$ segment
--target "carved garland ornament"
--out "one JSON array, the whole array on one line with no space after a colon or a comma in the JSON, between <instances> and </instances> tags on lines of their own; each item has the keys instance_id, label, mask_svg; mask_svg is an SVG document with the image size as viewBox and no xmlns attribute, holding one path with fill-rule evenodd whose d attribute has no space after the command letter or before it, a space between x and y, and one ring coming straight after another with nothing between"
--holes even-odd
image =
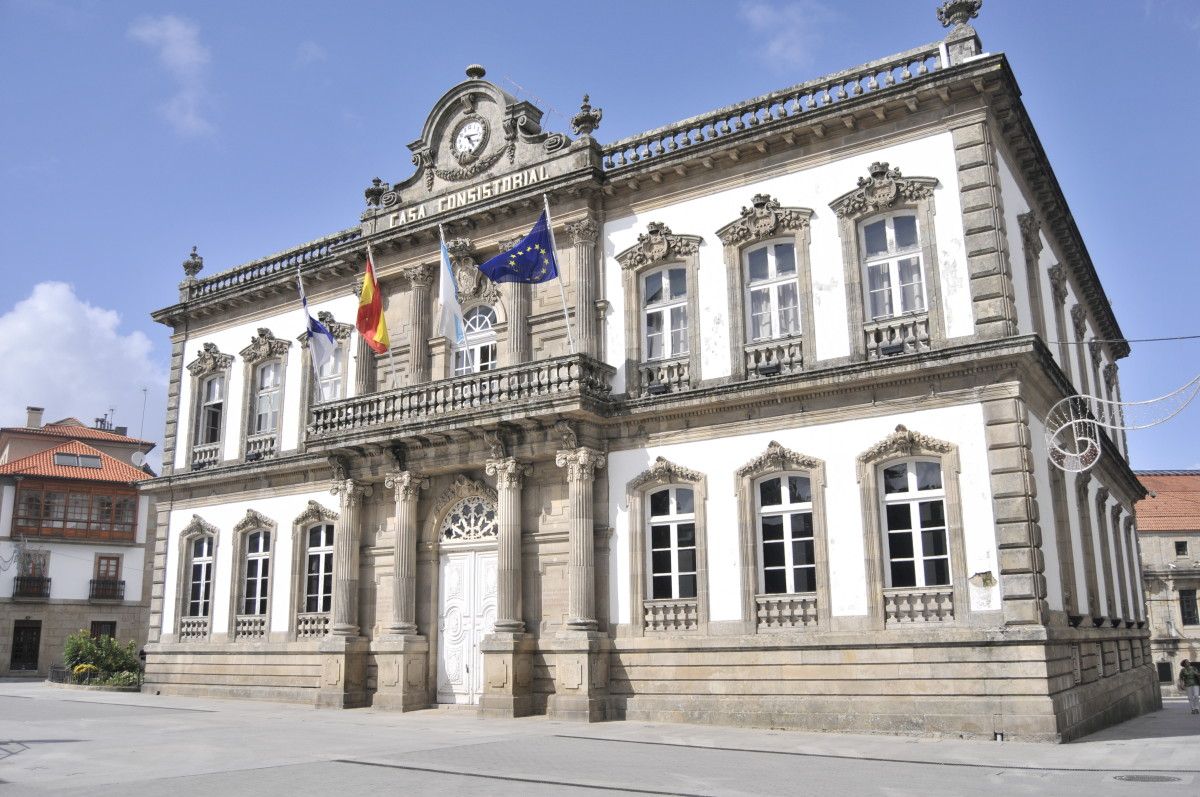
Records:
<instances>
[{"instance_id":1,"label":"carved garland ornament","mask_svg":"<svg viewBox=\"0 0 1200 797\"><path fill-rule=\"evenodd\" d=\"M482 496L495 505L498 499L496 490L482 483L459 474L455 476L453 482L444 489L434 504L438 507L443 507L458 499L474 496Z\"/></svg>"},{"instance_id":2,"label":"carved garland ornament","mask_svg":"<svg viewBox=\"0 0 1200 797\"><path fill-rule=\"evenodd\" d=\"M766 194L757 194L753 197L751 206L742 208L740 218L718 230L716 234L725 246L729 246L742 244L769 238L780 232L792 232L808 228L812 210L805 208L781 208L779 201Z\"/></svg>"},{"instance_id":3,"label":"carved garland ornament","mask_svg":"<svg viewBox=\"0 0 1200 797\"><path fill-rule=\"evenodd\" d=\"M281 356L286 353L291 344L288 340L276 338L269 328L258 328L256 335L251 338L251 343L239 353L243 360L248 364L253 365L275 356Z\"/></svg>"},{"instance_id":4,"label":"carved garland ornament","mask_svg":"<svg viewBox=\"0 0 1200 797\"><path fill-rule=\"evenodd\" d=\"M945 454L953 450L952 444L909 430L902 424L896 426L895 432L858 456L858 461L865 464L892 456L908 456L927 453Z\"/></svg>"},{"instance_id":5,"label":"carved garland ornament","mask_svg":"<svg viewBox=\"0 0 1200 797\"><path fill-rule=\"evenodd\" d=\"M218 533L217 527L206 521L197 514L193 514L191 521L181 531L180 536L184 538L203 534L207 535L211 535L215 537Z\"/></svg>"},{"instance_id":6,"label":"carved garland ornament","mask_svg":"<svg viewBox=\"0 0 1200 797\"><path fill-rule=\"evenodd\" d=\"M917 177L913 178L903 178L898 168L890 168L888 162L873 162L869 169L870 177L858 179L858 188L834 200L830 205L839 218L856 218L889 209L899 202L910 203L930 198L938 182L936 178Z\"/></svg>"},{"instance_id":7,"label":"carved garland ornament","mask_svg":"<svg viewBox=\"0 0 1200 797\"><path fill-rule=\"evenodd\" d=\"M336 512L329 509L314 500L309 500L305 509L294 519L294 524L299 525L318 522L332 522L337 520L340 515Z\"/></svg>"},{"instance_id":8,"label":"carved garland ornament","mask_svg":"<svg viewBox=\"0 0 1200 797\"><path fill-rule=\"evenodd\" d=\"M703 474L675 464L660 456L655 461L650 467L631 480L628 486L629 489L636 489L648 484L659 484L677 482L687 482L696 483L703 480Z\"/></svg>"},{"instance_id":9,"label":"carved garland ornament","mask_svg":"<svg viewBox=\"0 0 1200 797\"><path fill-rule=\"evenodd\" d=\"M216 344L209 342L202 344L202 349L195 360L186 367L194 377L203 377L229 368L234 360L233 355L220 353Z\"/></svg>"},{"instance_id":10,"label":"carved garland ornament","mask_svg":"<svg viewBox=\"0 0 1200 797\"><path fill-rule=\"evenodd\" d=\"M233 532L237 534L251 529L274 530L276 526L275 522L269 518L253 509L247 509L246 514L233 528Z\"/></svg>"},{"instance_id":11,"label":"carved garland ornament","mask_svg":"<svg viewBox=\"0 0 1200 797\"><path fill-rule=\"evenodd\" d=\"M819 460L796 452L786 448L776 441L771 441L765 452L738 469L737 474L740 477L754 476L765 472L781 470L809 470L817 468L822 464Z\"/></svg>"},{"instance_id":12,"label":"carved garland ornament","mask_svg":"<svg viewBox=\"0 0 1200 797\"><path fill-rule=\"evenodd\" d=\"M678 258L696 254L703 239L697 236L673 234L668 226L660 222L650 222L647 226L647 232L639 235L637 243L616 256L624 270L637 270L646 266L666 261L670 258Z\"/></svg>"}]
</instances>

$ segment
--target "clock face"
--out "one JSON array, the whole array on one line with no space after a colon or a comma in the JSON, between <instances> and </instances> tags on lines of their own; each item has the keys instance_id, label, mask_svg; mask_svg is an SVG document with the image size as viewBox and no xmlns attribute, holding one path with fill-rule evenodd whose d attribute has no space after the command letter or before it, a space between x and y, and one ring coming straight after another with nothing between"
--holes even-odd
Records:
<instances>
[{"instance_id":1,"label":"clock face","mask_svg":"<svg viewBox=\"0 0 1200 797\"><path fill-rule=\"evenodd\" d=\"M472 155L480 149L485 139L486 133L485 128L481 120L473 119L467 121L459 127L454 143L455 152L461 156Z\"/></svg>"}]
</instances>

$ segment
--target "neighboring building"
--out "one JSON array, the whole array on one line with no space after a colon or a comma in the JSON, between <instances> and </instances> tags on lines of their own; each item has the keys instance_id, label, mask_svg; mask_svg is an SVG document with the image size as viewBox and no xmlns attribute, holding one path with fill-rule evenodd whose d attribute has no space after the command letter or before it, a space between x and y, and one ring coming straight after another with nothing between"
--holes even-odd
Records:
<instances>
[{"instance_id":1,"label":"neighboring building","mask_svg":"<svg viewBox=\"0 0 1200 797\"><path fill-rule=\"evenodd\" d=\"M113 428L101 419L91 428L72 417L42 426L42 409L30 406L26 427L0 428L0 564L0 672L9 675L45 675L51 666L61 664L65 636L81 629L143 644L146 640L150 600L149 580L154 516L151 497L137 493L138 483L154 475L140 467L154 443L129 437L123 427Z\"/></svg>"},{"instance_id":2,"label":"neighboring building","mask_svg":"<svg viewBox=\"0 0 1200 797\"><path fill-rule=\"evenodd\" d=\"M1200 608L1197 597L1200 587L1200 470L1179 470L1175 471L1138 471L1137 476L1149 494L1136 505L1137 523L1143 558L1143 575L1149 613L1152 654L1162 689L1173 695L1180 694L1174 684L1179 674L1179 665L1182 660L1200 661Z\"/></svg>"},{"instance_id":3,"label":"neighboring building","mask_svg":"<svg viewBox=\"0 0 1200 797\"><path fill-rule=\"evenodd\" d=\"M438 101L412 145L415 173L396 184L373 180L359 225L204 279L199 255L188 257L178 302L153 314L173 331L164 475L145 487L159 507L148 689L303 701L323 706L477 704L483 716L668 719L781 727L1068 739L1158 706L1131 519L1142 489L1127 465L1124 438L1104 438L1102 458L1088 474L1065 474L1052 465L1042 422L1054 402L1076 390L1119 396L1116 362L1130 352L1002 54L984 54L968 21L980 3L958 0L941 8L948 38L603 146L592 135L602 116L586 99L568 135L541 129L541 111L486 81L479 66ZM474 265L508 248L532 227L548 194L577 352L572 354L557 284L491 284ZM371 245L391 335L392 357L372 357L352 330L367 247ZM340 344L334 362L318 376L310 368L295 288L296 271ZM463 345L442 337L434 324L443 226L468 327Z\"/></svg>"}]
</instances>

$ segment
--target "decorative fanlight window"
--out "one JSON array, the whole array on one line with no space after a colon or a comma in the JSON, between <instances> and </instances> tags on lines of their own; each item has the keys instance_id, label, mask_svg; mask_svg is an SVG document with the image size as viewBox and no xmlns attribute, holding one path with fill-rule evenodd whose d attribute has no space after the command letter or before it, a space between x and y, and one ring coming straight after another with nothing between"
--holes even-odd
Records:
<instances>
[{"instance_id":1,"label":"decorative fanlight window","mask_svg":"<svg viewBox=\"0 0 1200 797\"><path fill-rule=\"evenodd\" d=\"M463 542L496 538L498 534L495 507L483 497L473 496L464 499L455 504L447 514L442 526L441 539L445 542Z\"/></svg>"}]
</instances>

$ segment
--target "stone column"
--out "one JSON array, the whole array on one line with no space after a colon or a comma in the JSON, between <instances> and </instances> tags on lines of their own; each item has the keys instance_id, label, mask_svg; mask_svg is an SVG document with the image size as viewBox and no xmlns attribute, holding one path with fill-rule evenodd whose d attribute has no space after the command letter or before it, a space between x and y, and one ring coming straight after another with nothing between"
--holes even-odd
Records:
<instances>
[{"instance_id":1,"label":"stone column","mask_svg":"<svg viewBox=\"0 0 1200 797\"><path fill-rule=\"evenodd\" d=\"M505 283L504 287L508 299L507 336L507 365L515 365L530 362L532 355L532 343L529 327L529 319L531 300L531 285L527 283ZM521 236L499 242L500 251L505 252L515 247L523 238Z\"/></svg>"},{"instance_id":2,"label":"stone column","mask_svg":"<svg viewBox=\"0 0 1200 797\"><path fill-rule=\"evenodd\" d=\"M499 459L489 459L486 463L486 473L490 476L495 476L498 498L497 618L495 628L497 632L520 633L524 631L524 624L521 613L521 554L521 491L524 477L530 470L529 466L519 462L513 456Z\"/></svg>"},{"instance_id":3,"label":"stone column","mask_svg":"<svg viewBox=\"0 0 1200 797\"><path fill-rule=\"evenodd\" d=\"M406 272L411 284L410 293L410 313L412 328L410 346L410 367L413 383L418 384L430 381L430 359L428 347L430 316L429 290L435 271L434 265L422 264L409 268Z\"/></svg>"},{"instance_id":4,"label":"stone column","mask_svg":"<svg viewBox=\"0 0 1200 797\"><path fill-rule=\"evenodd\" d=\"M605 454L590 448L583 447L572 450L557 451L556 464L560 467L566 467L569 493L569 524L568 599L567 629L590 631L597 628L595 605L593 486L595 471L605 466Z\"/></svg>"},{"instance_id":5,"label":"stone column","mask_svg":"<svg viewBox=\"0 0 1200 797\"><path fill-rule=\"evenodd\" d=\"M330 633L335 636L353 637L358 635L358 588L361 502L364 496L369 493L370 488L361 486L348 478L334 482L330 492L340 496L340 511L334 537L334 590Z\"/></svg>"},{"instance_id":6,"label":"stone column","mask_svg":"<svg viewBox=\"0 0 1200 797\"><path fill-rule=\"evenodd\" d=\"M393 550L394 571L393 584L393 613L389 633L395 635L409 635L417 633L416 614L416 566L418 531L417 512L420 491L429 487L429 480L411 471L400 471L386 475L385 486L394 490L395 512L395 532Z\"/></svg>"},{"instance_id":7,"label":"stone column","mask_svg":"<svg viewBox=\"0 0 1200 797\"><path fill-rule=\"evenodd\" d=\"M355 335L356 343L356 353L355 396L362 396L375 391L377 382L376 377L376 370L375 355L361 335Z\"/></svg>"},{"instance_id":8,"label":"stone column","mask_svg":"<svg viewBox=\"0 0 1200 797\"><path fill-rule=\"evenodd\" d=\"M576 290L576 329L578 352L595 357L599 356L595 293L598 280L595 265L595 246L598 235L598 226L592 218L584 219L564 225L572 243L575 267L574 283Z\"/></svg>"}]
</instances>

